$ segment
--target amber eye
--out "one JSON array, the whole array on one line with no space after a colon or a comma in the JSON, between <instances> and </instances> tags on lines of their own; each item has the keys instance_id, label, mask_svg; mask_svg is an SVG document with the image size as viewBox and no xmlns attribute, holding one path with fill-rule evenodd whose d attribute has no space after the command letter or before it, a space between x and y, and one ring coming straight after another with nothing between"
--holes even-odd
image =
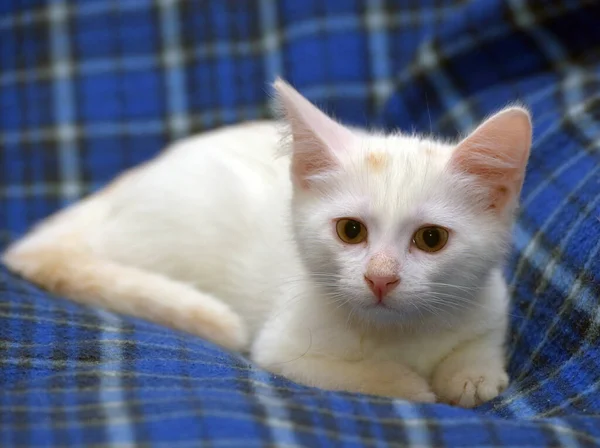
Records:
<instances>
[{"instance_id":1,"label":"amber eye","mask_svg":"<svg viewBox=\"0 0 600 448\"><path fill-rule=\"evenodd\" d=\"M448 231L444 228L433 226L421 227L414 235L413 240L417 248L426 252L436 252L442 249L446 244L448 240Z\"/></svg>"},{"instance_id":2,"label":"amber eye","mask_svg":"<svg viewBox=\"0 0 600 448\"><path fill-rule=\"evenodd\" d=\"M337 221L336 226L336 230L339 237L343 242L350 244L358 244L362 242L366 239L367 235L367 229L361 222L351 219L344 218Z\"/></svg>"}]
</instances>

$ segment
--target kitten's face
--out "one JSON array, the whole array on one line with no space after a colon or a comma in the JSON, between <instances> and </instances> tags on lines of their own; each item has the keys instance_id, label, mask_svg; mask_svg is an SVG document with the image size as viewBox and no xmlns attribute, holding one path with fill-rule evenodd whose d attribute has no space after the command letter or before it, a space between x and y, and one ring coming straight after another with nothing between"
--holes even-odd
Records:
<instances>
[{"instance_id":1,"label":"kitten's face","mask_svg":"<svg viewBox=\"0 0 600 448\"><path fill-rule=\"evenodd\" d=\"M395 137L387 138L364 137L337 173L313 186L314 194L301 195L296 202L295 229L302 256L317 283L327 292L327 299L348 307L355 316L378 322L403 322L438 314L442 317L468 309L476 288L490 269L501 260L507 237L508 226L491 210L484 210L473 206L477 198L447 168L453 148L417 139Z\"/></svg>"},{"instance_id":2,"label":"kitten's face","mask_svg":"<svg viewBox=\"0 0 600 448\"><path fill-rule=\"evenodd\" d=\"M508 108L491 117L456 146L446 146L432 142L400 136L378 136L348 129L328 117L287 84L278 80L275 85L283 114L290 130L291 176L294 187L294 230L300 253L315 282L324 289L324 299L346 306L360 317L377 322L400 322L427 315L441 317L470 308L477 288L483 286L491 269L501 261L507 241L514 208L520 192L531 143L531 124L528 112L520 108Z\"/></svg>"}]
</instances>

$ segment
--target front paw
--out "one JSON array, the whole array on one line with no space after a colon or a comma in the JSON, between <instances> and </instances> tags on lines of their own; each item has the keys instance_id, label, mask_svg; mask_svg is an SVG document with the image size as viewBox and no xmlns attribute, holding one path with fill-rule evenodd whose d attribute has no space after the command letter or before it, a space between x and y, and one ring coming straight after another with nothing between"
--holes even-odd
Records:
<instances>
[{"instance_id":1,"label":"front paw","mask_svg":"<svg viewBox=\"0 0 600 448\"><path fill-rule=\"evenodd\" d=\"M434 403L438 400L436 396L428 387L420 390L409 393L406 399L413 402L422 403Z\"/></svg>"},{"instance_id":2,"label":"front paw","mask_svg":"<svg viewBox=\"0 0 600 448\"><path fill-rule=\"evenodd\" d=\"M412 370L402 365L395 364L381 364L380 367L369 374L373 376L362 382L361 392L376 395L402 399L414 402L429 403L436 403L436 397L427 381L422 377Z\"/></svg>"},{"instance_id":3,"label":"front paw","mask_svg":"<svg viewBox=\"0 0 600 448\"><path fill-rule=\"evenodd\" d=\"M433 387L440 400L445 403L458 406L465 408L472 408L495 398L507 388L509 381L509 377L502 367L498 367L494 368L490 367L480 366L474 367L466 366L461 369L447 372L440 372L434 376Z\"/></svg>"}]
</instances>

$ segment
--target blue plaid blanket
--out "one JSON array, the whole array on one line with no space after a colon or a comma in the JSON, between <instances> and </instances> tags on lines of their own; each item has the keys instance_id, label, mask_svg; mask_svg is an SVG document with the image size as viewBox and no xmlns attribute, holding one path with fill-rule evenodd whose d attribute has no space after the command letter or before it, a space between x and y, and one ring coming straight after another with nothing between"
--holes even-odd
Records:
<instances>
[{"instance_id":1,"label":"blue plaid blanket","mask_svg":"<svg viewBox=\"0 0 600 448\"><path fill-rule=\"evenodd\" d=\"M142 446L163 447L212 446L250 447L261 446L600 446L600 7L596 1L451 0L248 0L180 1L24 0L0 2L0 235L4 244L42 217L101 186L119 172L156 154L166 143L186 135L224 124L269 116L267 83L280 73L307 96L347 122L457 137L493 110L515 100L531 106L535 124L534 146L514 237L514 250L506 272L514 298L509 353L512 385L498 400L468 411L441 405L416 405L401 401L309 389L267 374L244 359L191 336L54 298L0 268L0 446Z\"/></svg>"}]
</instances>

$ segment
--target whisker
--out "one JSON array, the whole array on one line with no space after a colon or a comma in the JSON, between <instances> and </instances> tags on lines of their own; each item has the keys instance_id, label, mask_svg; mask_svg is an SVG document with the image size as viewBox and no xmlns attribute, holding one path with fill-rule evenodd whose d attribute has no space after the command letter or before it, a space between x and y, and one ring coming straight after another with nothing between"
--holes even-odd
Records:
<instances>
[{"instance_id":1,"label":"whisker","mask_svg":"<svg viewBox=\"0 0 600 448\"><path fill-rule=\"evenodd\" d=\"M446 287L450 287L463 290L472 290L477 291L483 289L480 287L470 287L462 285L453 284L436 282L421 282L420 285L424 286L433 287L437 286Z\"/></svg>"},{"instance_id":2,"label":"whisker","mask_svg":"<svg viewBox=\"0 0 600 448\"><path fill-rule=\"evenodd\" d=\"M461 296L437 292L436 291L426 293L426 296L422 296L421 300L433 303L437 303L449 307L451 303L456 309L467 310L473 307L477 307L484 310L491 311L498 311L497 309ZM507 311L508 312L501 311L501 313L513 318L524 319L524 317L513 314ZM453 302L446 300L443 299L452 299Z\"/></svg>"}]
</instances>

